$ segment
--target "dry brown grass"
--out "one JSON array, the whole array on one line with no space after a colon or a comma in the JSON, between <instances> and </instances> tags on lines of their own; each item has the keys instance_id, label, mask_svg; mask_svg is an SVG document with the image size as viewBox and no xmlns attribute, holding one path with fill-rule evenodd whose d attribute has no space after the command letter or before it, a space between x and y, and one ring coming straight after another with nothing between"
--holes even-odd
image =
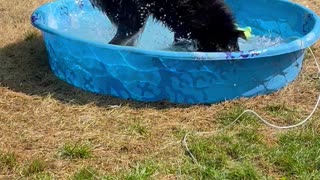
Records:
<instances>
[{"instance_id":1,"label":"dry brown grass","mask_svg":"<svg viewBox=\"0 0 320 180\"><path fill-rule=\"evenodd\" d=\"M33 159L41 158L47 165L46 170L51 173L58 179L66 179L82 167L91 166L101 171L113 173L132 167L135 163L147 160L159 161L171 166L179 164L185 157L184 151L179 144L180 139L183 132L195 130L200 131L207 131L216 128L219 114L226 112L238 104L246 108L251 108L278 123L293 123L290 119L280 118L269 113L265 110L268 105L279 104L285 104L296 111L296 118L303 118L313 108L319 89L319 83L313 78L316 72L315 66L311 58L306 58L302 72L297 80L285 89L271 95L228 102L210 106L184 106L161 103L155 103L147 104L90 94L74 88L57 79L51 72L48 66L45 50L40 34L30 25L29 18L33 10L48 0L29 1L13 0L0 0L0 152L11 152L16 154L18 163L22 165ZM68 142L82 142L90 144L93 154L93 158L76 160L74 161L57 158L58 149ZM0 179L20 178L22 169L19 165L15 170L0 170ZM279 132L260 125L260 131L265 137L265 141L274 144L274 134ZM302 4L307 5L320 14L320 3L316 0L310 0L306 1L298 0ZM320 113L317 112L310 127L318 130ZM155 177L165 179L178 178L173 174L168 173L164 174L156 174ZM37 38L28 41L24 40L26 35L31 32L37 33ZM313 48L317 56L320 57L320 47L318 42ZM110 105L122 105L118 109Z\"/></svg>"}]
</instances>

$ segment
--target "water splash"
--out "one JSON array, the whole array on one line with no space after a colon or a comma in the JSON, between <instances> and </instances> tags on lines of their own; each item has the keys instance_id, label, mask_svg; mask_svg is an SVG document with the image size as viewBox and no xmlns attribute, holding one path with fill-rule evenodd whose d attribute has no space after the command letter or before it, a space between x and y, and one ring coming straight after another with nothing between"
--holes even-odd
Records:
<instances>
[{"instance_id":1,"label":"water splash","mask_svg":"<svg viewBox=\"0 0 320 180\"><path fill-rule=\"evenodd\" d=\"M248 40L247 41L240 38L239 37L239 42L240 50L243 51L258 50L265 49L271 47L275 47L280 45L285 42L284 41L280 36L275 37L267 36L268 35L262 36L254 36L254 35Z\"/></svg>"},{"instance_id":2,"label":"water splash","mask_svg":"<svg viewBox=\"0 0 320 180\"><path fill-rule=\"evenodd\" d=\"M58 29L63 29L63 32L82 39L101 43L106 43L110 41L116 33L116 29L106 17L101 13L95 12L95 18L90 18L84 14L69 14L68 25L66 26L67 23L62 20L57 21L53 18L49 20L49 26L52 25L52 28ZM159 23L155 23L153 19L150 18L147 23L144 33L140 37L138 43L135 47L150 50L157 50L172 51L187 52L196 51L197 49L195 43L191 41L182 41L181 43L174 45L173 43L174 35L169 29L165 28L163 24ZM285 42L283 40L279 35L278 37L264 36L255 36L253 35L250 40L246 41L240 38L239 40L240 51L260 50L270 47L278 46Z\"/></svg>"}]
</instances>

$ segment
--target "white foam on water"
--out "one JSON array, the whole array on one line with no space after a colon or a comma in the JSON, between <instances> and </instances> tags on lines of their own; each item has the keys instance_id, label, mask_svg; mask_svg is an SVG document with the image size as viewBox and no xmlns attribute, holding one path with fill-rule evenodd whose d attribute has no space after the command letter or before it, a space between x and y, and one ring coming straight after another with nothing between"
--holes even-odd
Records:
<instances>
[{"instance_id":1,"label":"white foam on water","mask_svg":"<svg viewBox=\"0 0 320 180\"><path fill-rule=\"evenodd\" d=\"M239 41L240 50L243 51L258 50L265 49L271 47L275 47L280 45L285 42L283 40L279 35L278 37L262 36L258 36L252 35L252 36L249 40L245 40L241 38L240 37L238 43Z\"/></svg>"}]
</instances>

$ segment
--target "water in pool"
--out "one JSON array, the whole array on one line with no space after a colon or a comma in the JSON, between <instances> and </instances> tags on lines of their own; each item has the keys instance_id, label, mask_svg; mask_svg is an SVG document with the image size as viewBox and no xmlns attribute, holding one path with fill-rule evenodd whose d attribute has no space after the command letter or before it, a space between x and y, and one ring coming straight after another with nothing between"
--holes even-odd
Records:
<instances>
[{"instance_id":1,"label":"water in pool","mask_svg":"<svg viewBox=\"0 0 320 180\"><path fill-rule=\"evenodd\" d=\"M116 29L105 17L102 13L96 12L97 19L88 18L83 14L75 14L69 15L68 23L59 23L53 18L49 20L49 24L52 28L56 28L63 29L64 32L76 37L80 37L81 39L93 41L98 42L107 43L115 35ZM144 32L141 36L137 45L135 45L139 48L150 50L182 51L195 51L196 49L192 42L185 41L178 46L173 46L173 33L171 32L160 23L157 23L150 28L149 24L153 23L155 22L150 17ZM239 39L239 45L241 51L253 50L262 49L274 46L277 46L283 43L283 39L279 36L280 37L262 36L257 36L253 35L250 40L246 41L240 38Z\"/></svg>"}]
</instances>

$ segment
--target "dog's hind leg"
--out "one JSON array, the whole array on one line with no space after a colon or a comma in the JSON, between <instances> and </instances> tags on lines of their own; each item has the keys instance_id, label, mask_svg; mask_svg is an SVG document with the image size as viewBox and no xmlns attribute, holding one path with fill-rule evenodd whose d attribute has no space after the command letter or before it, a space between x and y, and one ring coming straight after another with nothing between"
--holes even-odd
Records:
<instances>
[{"instance_id":1,"label":"dog's hind leg","mask_svg":"<svg viewBox=\"0 0 320 180\"><path fill-rule=\"evenodd\" d=\"M190 38L189 34L191 33L185 32L175 32L174 35L174 43L178 43L179 41L184 40L190 39Z\"/></svg>"},{"instance_id":2,"label":"dog's hind leg","mask_svg":"<svg viewBox=\"0 0 320 180\"><path fill-rule=\"evenodd\" d=\"M134 46L137 42L140 35L141 35L145 28L145 24L147 24L144 22L142 27L138 26L133 27L135 28L130 28L124 25L119 24L117 32L113 39L108 43L112 44L128 46Z\"/></svg>"},{"instance_id":3,"label":"dog's hind leg","mask_svg":"<svg viewBox=\"0 0 320 180\"><path fill-rule=\"evenodd\" d=\"M129 44L129 45L134 44L131 42L133 42L135 38L134 36L138 33L134 31L131 29L126 28L128 27L123 27L123 25L118 25L117 33L116 34L113 38L109 43L110 44L126 46Z\"/></svg>"},{"instance_id":4,"label":"dog's hind leg","mask_svg":"<svg viewBox=\"0 0 320 180\"><path fill-rule=\"evenodd\" d=\"M186 47L192 44L193 45L195 45L191 38L190 37L191 33L189 31L185 31L181 30L182 31L178 31L174 33L174 37L173 46L180 47Z\"/></svg>"},{"instance_id":5,"label":"dog's hind leg","mask_svg":"<svg viewBox=\"0 0 320 180\"><path fill-rule=\"evenodd\" d=\"M122 1L123 5L118 15L117 22L115 22L117 26L117 30L116 34L113 39L109 42L111 44L129 46L133 46L136 42L139 36L144 30L145 25L148 17L149 16L149 12L147 9L140 5L139 6L133 1L125 1L127 2Z\"/></svg>"},{"instance_id":6,"label":"dog's hind leg","mask_svg":"<svg viewBox=\"0 0 320 180\"><path fill-rule=\"evenodd\" d=\"M142 1L132 0L90 0L93 6L103 11L108 17L111 22L116 26L117 26L117 30L116 34L113 38L109 43L111 44L127 46L133 46L137 40L140 34L144 30L144 26L149 15L149 11L146 5Z\"/></svg>"}]
</instances>

